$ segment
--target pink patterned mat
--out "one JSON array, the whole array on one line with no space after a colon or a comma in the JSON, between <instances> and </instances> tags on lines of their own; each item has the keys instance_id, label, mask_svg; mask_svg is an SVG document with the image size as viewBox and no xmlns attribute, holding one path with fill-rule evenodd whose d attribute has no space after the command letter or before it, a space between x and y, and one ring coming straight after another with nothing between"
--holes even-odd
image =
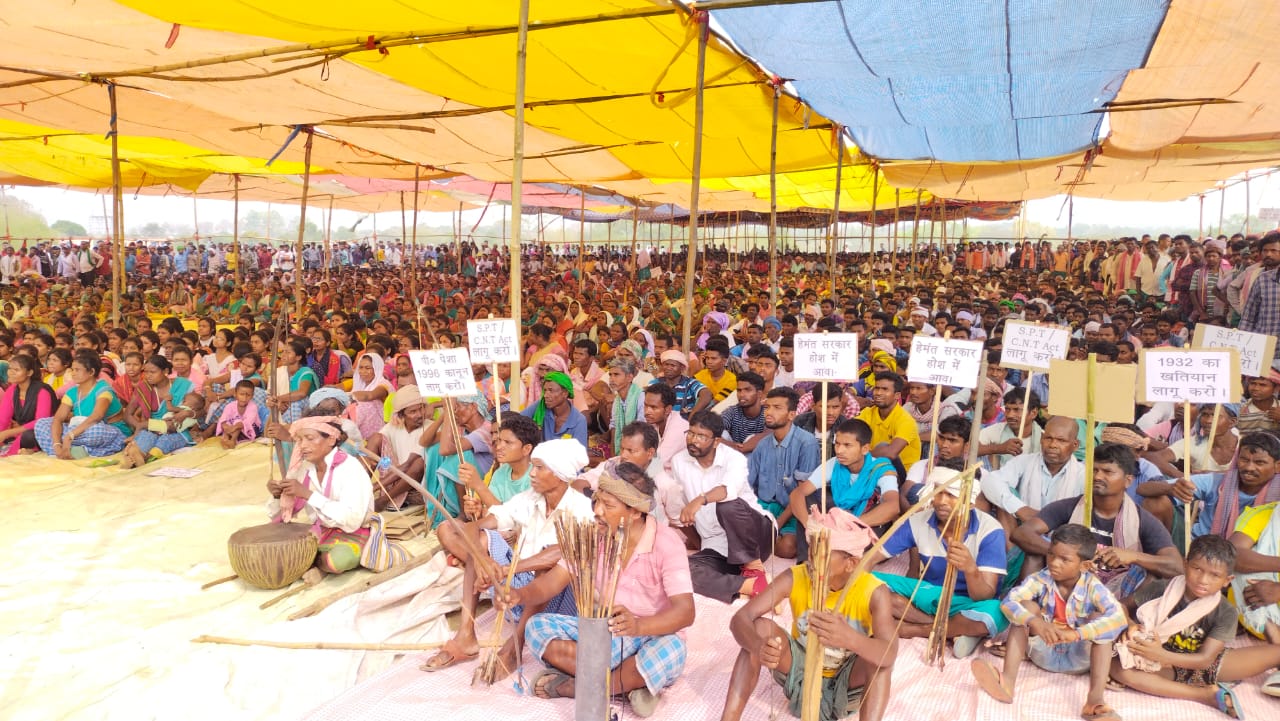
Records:
<instances>
[{"instance_id":1,"label":"pink patterned mat","mask_svg":"<svg viewBox=\"0 0 1280 721\"><path fill-rule=\"evenodd\" d=\"M542 700L515 690L513 676L489 688L469 686L475 663L466 663L440 672L424 673L418 667L430 654L405 661L348 690L308 713L305 718L321 721L376 719L383 721L421 721L426 718L453 721L491 721L496 717L514 721L547 721L573 718L573 700ZM994 658L982 651L967 660L949 658L943 670L925 666L922 659L927 643L922 639L902 640L893 673L893 694L885 718L904 721L1077 720L1087 688L1086 678L1049 674L1028 663L1021 670L1015 704L1005 706L984 695L973 682L969 669L972 658ZM688 633L690 651L683 677L665 693L654 718L699 721L720 717L731 671L738 649L727 628L736 606L696 596L697 621ZM1219 721L1228 718L1214 709L1191 702L1155 698L1130 691L1107 692L1107 701L1128 721ZM744 715L744 721L768 721L791 718L779 687L764 675ZM1280 700L1259 693L1260 676L1238 685L1237 693L1249 719L1280 719ZM522 675L529 681L543 666L526 651ZM495 614L488 612L479 624L479 637L485 640ZM622 700L622 719L637 718ZM778 615L777 623L789 628L789 614ZM1240 637L1238 644L1251 643Z\"/></svg>"}]
</instances>

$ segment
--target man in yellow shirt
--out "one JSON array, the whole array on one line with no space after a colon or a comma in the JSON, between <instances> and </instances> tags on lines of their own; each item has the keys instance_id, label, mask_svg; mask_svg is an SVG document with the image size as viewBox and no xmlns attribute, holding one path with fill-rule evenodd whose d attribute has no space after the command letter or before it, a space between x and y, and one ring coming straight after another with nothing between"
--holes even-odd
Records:
<instances>
[{"instance_id":1,"label":"man in yellow shirt","mask_svg":"<svg viewBox=\"0 0 1280 721\"><path fill-rule=\"evenodd\" d=\"M915 421L901 406L898 402L904 387L904 379L898 374L890 373L876 373L876 381L871 393L872 405L862 410L857 417L869 425L872 431L871 456L900 460L904 468L909 468L919 460L921 455L921 441Z\"/></svg>"},{"instance_id":2,"label":"man in yellow shirt","mask_svg":"<svg viewBox=\"0 0 1280 721\"><path fill-rule=\"evenodd\" d=\"M879 721L884 715L891 689L890 679L898 650L891 590L871 573L863 573L846 588L855 568L875 537L871 529L845 510L833 507L826 515L815 512L804 530L810 538L822 527L828 530L830 555L826 596L821 611L814 610L807 563L780 572L773 582L734 614L729 630L741 649L734 664L720 721L739 721L758 682L761 667L770 670L772 678L783 689L792 717L802 714L808 630L813 629L823 653L820 714L821 721L830 721L858 714L860 721ZM789 601L793 620L789 633L770 619L775 607Z\"/></svg>"},{"instance_id":3,"label":"man in yellow shirt","mask_svg":"<svg viewBox=\"0 0 1280 721\"><path fill-rule=\"evenodd\" d=\"M710 390L714 404L722 401L737 389L737 376L731 371L727 370L727 362L731 354L727 342L720 338L712 338L708 342L702 358L704 368L693 377Z\"/></svg>"}]
</instances>

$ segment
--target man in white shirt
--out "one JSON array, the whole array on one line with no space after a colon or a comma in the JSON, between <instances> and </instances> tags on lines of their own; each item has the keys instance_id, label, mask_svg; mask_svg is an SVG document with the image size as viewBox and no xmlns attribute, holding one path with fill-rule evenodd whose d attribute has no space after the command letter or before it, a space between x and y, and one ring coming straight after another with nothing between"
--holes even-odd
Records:
<instances>
[{"instance_id":1,"label":"man in white shirt","mask_svg":"<svg viewBox=\"0 0 1280 721\"><path fill-rule=\"evenodd\" d=\"M748 460L740 453L717 442L724 431L723 419L711 412L702 410L690 417L685 450L672 460L672 473L689 501L679 516L680 524L687 529L691 526L698 538L700 550L689 558L694 592L731 604L738 595L754 597L768 586L762 562L771 555L776 535L775 518L761 507L748 481Z\"/></svg>"},{"instance_id":2,"label":"man in white shirt","mask_svg":"<svg viewBox=\"0 0 1280 721\"><path fill-rule=\"evenodd\" d=\"M673 457L686 450L686 434L689 429L689 424L680 413L674 413L675 392L668 384L660 382L656 382L646 388L643 400L643 415L645 422L655 429L659 437L657 453L665 471L671 473Z\"/></svg>"},{"instance_id":3,"label":"man in white shirt","mask_svg":"<svg viewBox=\"0 0 1280 721\"><path fill-rule=\"evenodd\" d=\"M1042 431L1034 421L1040 407L1040 402L1034 391L1030 393L1030 408L1024 425L1024 401L1029 397L1023 389L1013 388L1004 395L1005 420L982 429L979 435L979 455L982 459L985 467L991 470L997 470L1018 455L1039 453Z\"/></svg>"},{"instance_id":4,"label":"man in white shirt","mask_svg":"<svg viewBox=\"0 0 1280 721\"><path fill-rule=\"evenodd\" d=\"M512 581L512 588L521 588L562 560L552 516L562 508L577 519L588 520L594 517L591 501L569 485L587 463L586 449L574 439L555 439L539 443L531 453L530 488L499 505L490 507L488 514L479 520L465 524L461 530L451 522L442 523L437 530L443 548L465 564L462 599L462 613L457 632L422 668L430 673L478 656L479 645L475 629L475 609L481 591L505 582L510 564L516 562L518 570ZM508 610L520 619L500 651L498 672L503 676L518 668L527 620L538 612L575 614L572 592L567 589L541 607L516 607ZM462 535L469 534L485 557L473 558ZM506 538L517 534L521 537L518 559Z\"/></svg>"},{"instance_id":5,"label":"man in white shirt","mask_svg":"<svg viewBox=\"0 0 1280 721\"><path fill-rule=\"evenodd\" d=\"M1010 531L1013 527L1011 516L1024 523L1035 517L1039 509L1049 502L1082 495L1084 486L1084 465L1073 456L1078 445L1077 425L1074 419L1064 416L1055 416L1049 420L1042 432L1040 453L1025 454L1014 457L1000 469L983 475L981 482L983 494L994 507Z\"/></svg>"},{"instance_id":6,"label":"man in white shirt","mask_svg":"<svg viewBox=\"0 0 1280 721\"><path fill-rule=\"evenodd\" d=\"M79 272L78 267L78 262L70 248L62 247L56 260L57 264L57 273L60 277L68 280L77 276Z\"/></svg>"},{"instance_id":7,"label":"man in white shirt","mask_svg":"<svg viewBox=\"0 0 1280 721\"><path fill-rule=\"evenodd\" d=\"M680 486L663 467L663 461L658 454L659 436L654 427L642 421L636 421L625 426L622 432L621 449L618 455L591 469L584 471L574 483L574 487L583 492L589 487L594 491L598 486L600 477L606 472L612 473L620 463L631 463L643 470L654 483L654 505L650 513L660 525L675 525L686 503Z\"/></svg>"}]
</instances>

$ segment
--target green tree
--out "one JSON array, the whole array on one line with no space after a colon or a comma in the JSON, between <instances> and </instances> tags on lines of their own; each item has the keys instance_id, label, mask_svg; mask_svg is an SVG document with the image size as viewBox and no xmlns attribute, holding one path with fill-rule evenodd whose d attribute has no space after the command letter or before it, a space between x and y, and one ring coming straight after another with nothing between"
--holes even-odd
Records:
<instances>
[{"instance_id":1,"label":"green tree","mask_svg":"<svg viewBox=\"0 0 1280 721\"><path fill-rule=\"evenodd\" d=\"M42 238L49 238L54 234L47 224L44 218L26 202L20 199L5 196L0 202L0 209L2 216L3 227L0 231L0 237L5 237L13 239Z\"/></svg>"},{"instance_id":2,"label":"green tree","mask_svg":"<svg viewBox=\"0 0 1280 721\"><path fill-rule=\"evenodd\" d=\"M81 238L89 235L86 229L81 225L72 221L64 220L58 220L53 223L50 228L54 234L60 237L72 237Z\"/></svg>"}]
</instances>

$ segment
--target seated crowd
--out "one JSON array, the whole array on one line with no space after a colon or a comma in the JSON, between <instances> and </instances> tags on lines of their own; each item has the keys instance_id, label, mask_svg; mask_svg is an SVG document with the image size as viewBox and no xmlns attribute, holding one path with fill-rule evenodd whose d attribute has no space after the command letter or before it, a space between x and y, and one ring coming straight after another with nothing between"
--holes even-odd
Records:
<instances>
[{"instance_id":1,"label":"seated crowd","mask_svg":"<svg viewBox=\"0 0 1280 721\"><path fill-rule=\"evenodd\" d=\"M385 551L373 515L428 503L444 550L464 568L462 620L451 640L423 666L435 672L479 655L474 613L484 594L515 622L501 650L501 667L514 670L526 649L546 668L531 681L535 696L574 696L578 635L574 599L554 529L557 512L629 531L614 603L611 693L626 696L636 714L650 716L683 670L697 595L739 606L728 629L738 647L721 718L739 719L765 667L798 713L810 630L822 645L822 718L880 719L888 703L899 639L928 637L944 604L951 654L1004 656L972 662L973 683L998 701L1012 703L1024 659L1049 672L1088 675L1085 719L1119 719L1104 697L1109 687L1203 703L1237 719L1245 716L1233 684L1262 674L1262 692L1280 698L1280 373L1241 379L1242 404L1200 407L1188 416L1171 404L1136 404L1134 424L1099 424L1090 478L1085 478L1085 421L1047 412L1052 380L999 366L1007 319L1060 323L1077 335L1069 357L1132 364L1134 348L1189 342L1189 327L1103 291L1056 292L1053 282L1036 286L1042 297L980 304L924 285L875 299L789 291L771 313L748 291L721 288L702 301L701 325L689 343L653 327L639 307L629 322L611 295L607 320L568 314L566 283L548 283L525 326L520 374L477 364L474 394L459 398L422 397L407 352L422 345L424 330L440 346L465 344L452 296L441 295L418 319L368 303L356 314L314 308L276 336L269 322L220 325L204 317L189 331L178 318L130 317L132 328L104 327L91 316L55 319L51 333L19 321L0 333L0 358L8 366L0 412L0 454L34 453L132 468L211 438L229 450L264 436L278 442L287 471L270 485L269 513L285 520L305 511L321 532L320 568L330 574L378 564ZM912 336L946 332L983 341L989 368L977 391L907 382ZM794 380L794 333L829 330L860 334L857 381L820 384ZM813 611L811 541L821 528L829 535L827 610ZM1280 233L1257 241L1269 277L1280 263ZM773 620L780 606L792 609L788 626ZM953 595L948 599L947 568L957 569ZM1236 644L1239 628L1257 640Z\"/></svg>"}]
</instances>

